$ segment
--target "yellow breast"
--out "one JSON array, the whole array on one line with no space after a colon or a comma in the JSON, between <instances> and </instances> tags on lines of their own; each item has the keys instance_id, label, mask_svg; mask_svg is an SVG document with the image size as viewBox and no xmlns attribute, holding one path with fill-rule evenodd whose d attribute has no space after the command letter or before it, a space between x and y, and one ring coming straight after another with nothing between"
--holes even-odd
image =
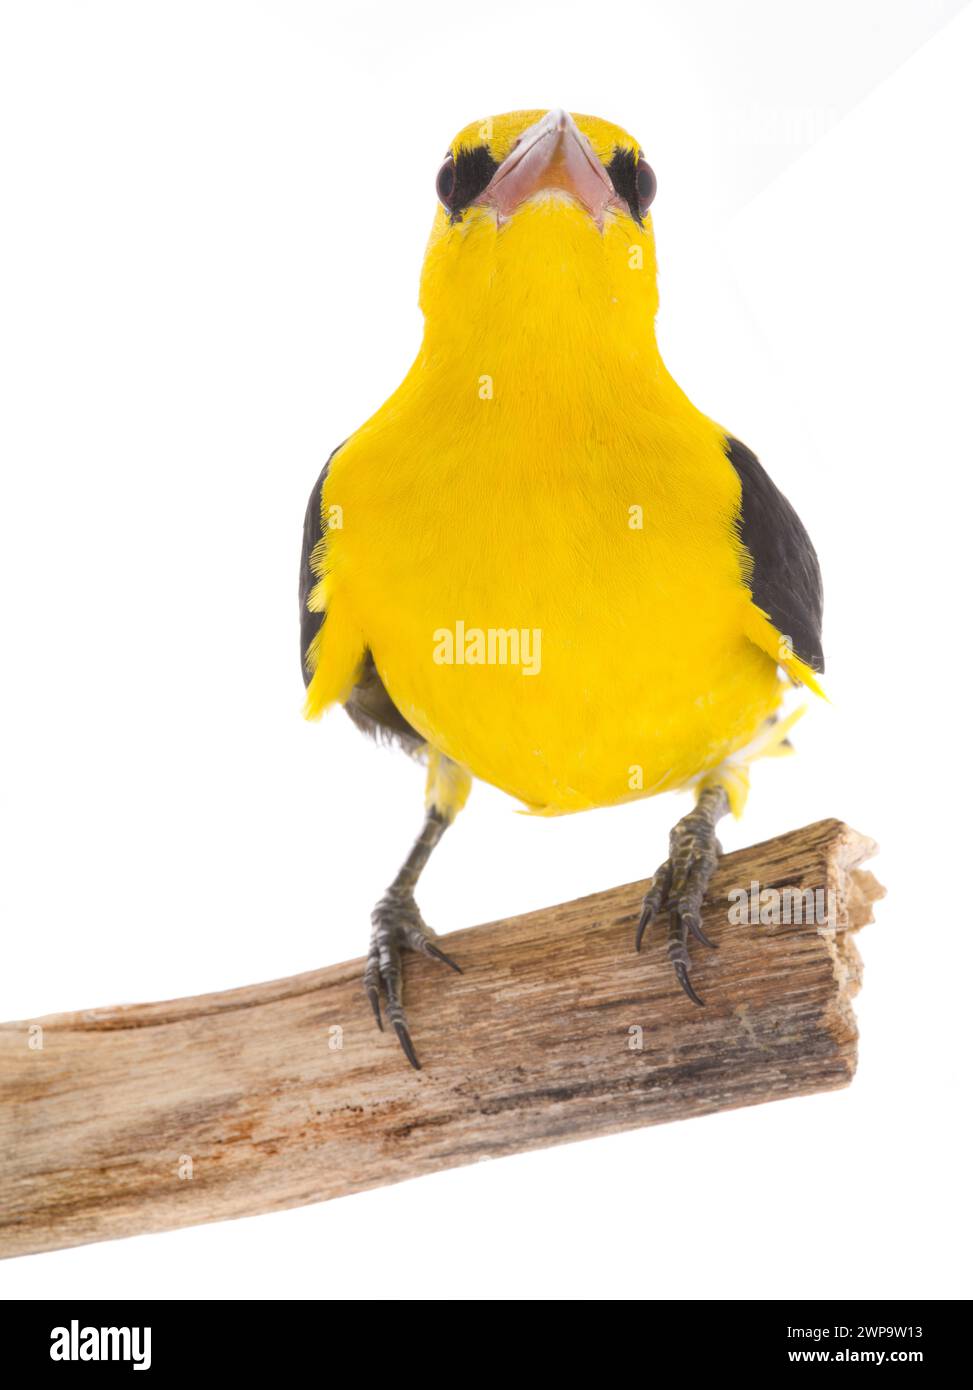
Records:
<instances>
[{"instance_id":1,"label":"yellow breast","mask_svg":"<svg viewBox=\"0 0 973 1390\"><path fill-rule=\"evenodd\" d=\"M482 422L459 445L426 430L423 448L384 450L395 430L373 429L338 454L326 490L326 502L342 520L328 542L332 605L347 607L398 709L429 741L473 772L537 809L577 810L681 785L750 738L779 698L775 665L744 636L746 595L732 538L735 480L713 429L708 439L683 424L657 422L649 442L621 432L582 445L504 428L502 400L483 401Z\"/></svg>"}]
</instances>

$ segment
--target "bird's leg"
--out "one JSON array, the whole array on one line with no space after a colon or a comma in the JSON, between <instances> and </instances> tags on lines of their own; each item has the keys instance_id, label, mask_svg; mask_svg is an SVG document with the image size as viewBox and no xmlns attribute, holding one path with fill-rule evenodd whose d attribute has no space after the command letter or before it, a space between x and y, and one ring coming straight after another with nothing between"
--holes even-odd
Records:
<instances>
[{"instance_id":1,"label":"bird's leg","mask_svg":"<svg viewBox=\"0 0 973 1390\"><path fill-rule=\"evenodd\" d=\"M411 1065L419 1070L420 1065L408 1028L402 1001L402 948L420 952L441 961L460 973L460 967L435 944L435 935L424 921L415 900L414 891L421 872L450 821L435 808L429 808L423 827L398 875L372 912L372 935L364 979L365 987L378 1026L382 1030L381 993L384 988L386 1014Z\"/></svg>"},{"instance_id":2,"label":"bird's leg","mask_svg":"<svg viewBox=\"0 0 973 1390\"><path fill-rule=\"evenodd\" d=\"M668 911L668 954L678 979L689 998L699 1006L703 1003L693 987L689 975L690 960L688 942L690 933L706 946L715 947L702 930L701 909L707 887L721 850L716 834L717 821L729 811L728 795L722 786L710 784L703 789L693 810L676 824L670 834L668 859L659 867L645 896L636 934L636 950L640 949L645 931L661 911Z\"/></svg>"},{"instance_id":3,"label":"bird's leg","mask_svg":"<svg viewBox=\"0 0 973 1390\"><path fill-rule=\"evenodd\" d=\"M414 893L418 879L435 847L465 801L470 782L468 773L441 755L430 752L427 809L423 827L400 871L372 913L372 934L363 982L378 1026L382 1030L382 996L384 992L385 1012L410 1064L418 1070L420 1065L407 1024L403 1003L402 953L405 948L427 955L462 973L461 967L437 946L435 933L424 921L416 903Z\"/></svg>"}]
</instances>

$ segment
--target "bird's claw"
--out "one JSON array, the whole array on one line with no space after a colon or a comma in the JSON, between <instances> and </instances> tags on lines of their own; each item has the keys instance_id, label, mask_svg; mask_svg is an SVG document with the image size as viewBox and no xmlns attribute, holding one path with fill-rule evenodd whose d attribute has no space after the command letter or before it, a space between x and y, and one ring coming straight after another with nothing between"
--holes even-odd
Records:
<instances>
[{"instance_id":1,"label":"bird's claw","mask_svg":"<svg viewBox=\"0 0 973 1390\"><path fill-rule=\"evenodd\" d=\"M364 973L364 987L378 1027L384 1032L382 1017L382 998L384 994L386 1016L396 1035L408 1061L418 1071L421 1067L408 1027L402 1000L402 948L415 951L440 961L458 973L462 973L461 967L435 943L434 934L423 920L411 892L389 890L373 911L371 943Z\"/></svg>"},{"instance_id":2,"label":"bird's claw","mask_svg":"<svg viewBox=\"0 0 973 1390\"><path fill-rule=\"evenodd\" d=\"M420 1070L421 1066L412 1041L411 1036L404 1022L398 1022L394 1026L402 1049L407 1059L414 1069Z\"/></svg>"},{"instance_id":3,"label":"bird's claw","mask_svg":"<svg viewBox=\"0 0 973 1390\"><path fill-rule=\"evenodd\" d=\"M659 868L653 877L650 887L643 900L642 910L636 930L635 945L636 952L640 952L644 934L662 908L668 897L672 879L672 868L668 859Z\"/></svg>"},{"instance_id":4,"label":"bird's claw","mask_svg":"<svg viewBox=\"0 0 973 1390\"><path fill-rule=\"evenodd\" d=\"M699 997L692 984L690 979L687 965L683 962L679 961L674 963L674 968L677 978L686 994L693 1003L701 1007L704 1007L704 1001Z\"/></svg>"}]
</instances>

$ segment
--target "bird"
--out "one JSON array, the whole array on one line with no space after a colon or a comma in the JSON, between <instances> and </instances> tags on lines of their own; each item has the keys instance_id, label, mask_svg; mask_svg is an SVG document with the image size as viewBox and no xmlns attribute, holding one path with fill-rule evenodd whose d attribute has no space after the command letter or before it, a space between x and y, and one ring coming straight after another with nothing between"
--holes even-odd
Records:
<instances>
[{"instance_id":1,"label":"bird","mask_svg":"<svg viewBox=\"0 0 973 1390\"><path fill-rule=\"evenodd\" d=\"M691 941L709 947L700 912L719 856L718 821L743 810L754 758L791 750L784 700L795 685L821 695L823 586L816 553L800 518L747 446L695 406L665 368L656 339L657 266L652 214L658 180L638 141L614 123L556 108L517 111L472 122L453 139L435 178L437 205L419 283L424 332L414 363L389 399L330 455L312 490L305 513L299 591L306 718L339 704L362 731L395 744L427 766L424 821L401 869L374 909L363 984L379 1030L385 1016L411 1066L421 1067L404 1003L403 963L415 951L460 972L420 913L415 886L432 853L466 801L474 778L497 787L535 815L567 814L689 789L695 804L670 832L668 850L641 903L635 947L659 918L674 974L692 1005L703 1005L692 979Z\"/></svg>"}]
</instances>

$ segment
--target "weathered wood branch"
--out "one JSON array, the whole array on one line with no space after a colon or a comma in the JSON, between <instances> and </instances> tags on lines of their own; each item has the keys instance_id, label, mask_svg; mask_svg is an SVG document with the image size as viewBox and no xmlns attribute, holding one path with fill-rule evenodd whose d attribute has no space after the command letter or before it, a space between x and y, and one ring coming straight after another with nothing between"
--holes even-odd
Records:
<instances>
[{"instance_id":1,"label":"weathered wood branch","mask_svg":"<svg viewBox=\"0 0 973 1390\"><path fill-rule=\"evenodd\" d=\"M708 1007L696 1009L679 990L657 935L637 958L631 946L644 882L455 934L446 947L465 967L460 977L423 958L409 957L406 970L410 1014L424 1071L407 1067L394 1037L376 1033L360 985L362 961L350 962L287 979L196 998L59 1015L0 1026L0 1253L8 1256L292 1207L482 1159L570 1140L844 1086L855 1072L857 1031L850 1003L862 973L851 934L868 920L881 887L860 865L875 845L837 821L824 821L723 858L711 886L703 925L720 950L695 949L694 979ZM738 926L728 918L729 893L755 881L763 888L820 890L833 910L830 923Z\"/></svg>"}]
</instances>

